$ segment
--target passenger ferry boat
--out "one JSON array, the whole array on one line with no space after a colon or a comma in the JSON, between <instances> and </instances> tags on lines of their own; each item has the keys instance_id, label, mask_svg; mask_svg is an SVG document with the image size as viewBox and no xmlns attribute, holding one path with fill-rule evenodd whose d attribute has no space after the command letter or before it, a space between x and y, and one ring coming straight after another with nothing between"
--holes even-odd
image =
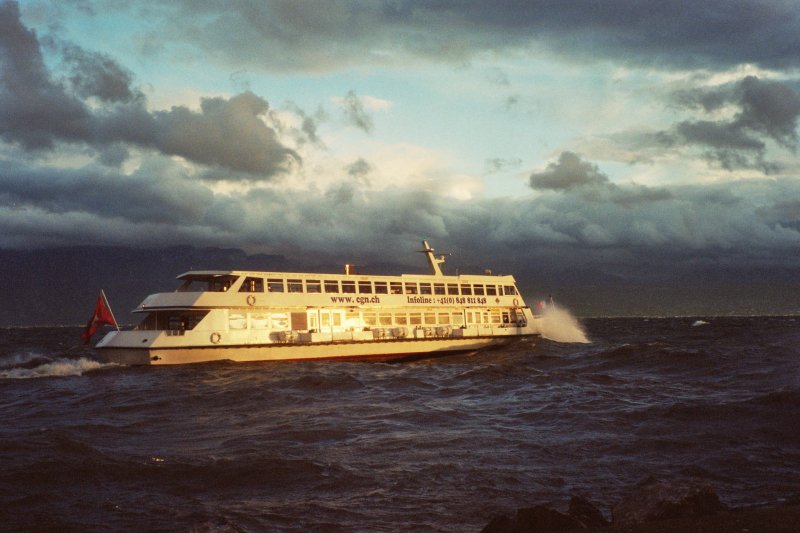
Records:
<instances>
[{"instance_id":1,"label":"passenger ferry boat","mask_svg":"<svg viewBox=\"0 0 800 533\"><path fill-rule=\"evenodd\" d=\"M521 297L512 275L444 275L440 269L445 256L436 256L427 241L423 241L423 250L432 271L429 275L404 274L397 276L359 275L347 264L344 274L327 274L227 271L190 271L177 276L181 283L174 292L151 294L133 312L146 315L132 330L110 331L96 346L99 357L104 361L135 365L196 363L220 360L245 361L329 359L398 360L480 350L538 334L537 319Z\"/></svg>"}]
</instances>

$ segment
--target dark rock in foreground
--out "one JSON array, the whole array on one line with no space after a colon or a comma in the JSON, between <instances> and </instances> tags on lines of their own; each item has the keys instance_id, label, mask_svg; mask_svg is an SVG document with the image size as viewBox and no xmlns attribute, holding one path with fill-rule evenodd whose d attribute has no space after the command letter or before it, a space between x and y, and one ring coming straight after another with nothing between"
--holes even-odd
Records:
<instances>
[{"instance_id":1,"label":"dark rock in foreground","mask_svg":"<svg viewBox=\"0 0 800 533\"><path fill-rule=\"evenodd\" d=\"M584 526L589 529L596 529L610 524L604 517L601 511L587 500L581 497L573 496L570 501L568 514L580 522Z\"/></svg>"},{"instance_id":2,"label":"dark rock in foreground","mask_svg":"<svg viewBox=\"0 0 800 533\"><path fill-rule=\"evenodd\" d=\"M573 497L570 503L568 515L541 505L519 509L513 519L505 516L494 517L480 533L526 533L572 531L594 531L608 524L600 511L584 498Z\"/></svg>"},{"instance_id":3,"label":"dark rock in foreground","mask_svg":"<svg viewBox=\"0 0 800 533\"><path fill-rule=\"evenodd\" d=\"M713 532L784 533L800 533L800 498L791 500L774 507L729 508L721 503L714 489L707 481L694 478L666 481L650 479L644 481L612 509L613 523L609 524L595 506L583 498L573 497L566 514L541 505L519 509L513 518L506 516L496 516L480 533L541 533L565 531L578 532L584 531L612 533L661 533L684 532L709 533Z\"/></svg>"},{"instance_id":4,"label":"dark rock in foreground","mask_svg":"<svg viewBox=\"0 0 800 533\"><path fill-rule=\"evenodd\" d=\"M727 509L720 501L712 486L705 480L689 478L669 481L661 481L654 479L646 480L612 509L613 525L618 526L635 526L648 522L659 521L675 518L685 518L712 515Z\"/></svg>"}]
</instances>

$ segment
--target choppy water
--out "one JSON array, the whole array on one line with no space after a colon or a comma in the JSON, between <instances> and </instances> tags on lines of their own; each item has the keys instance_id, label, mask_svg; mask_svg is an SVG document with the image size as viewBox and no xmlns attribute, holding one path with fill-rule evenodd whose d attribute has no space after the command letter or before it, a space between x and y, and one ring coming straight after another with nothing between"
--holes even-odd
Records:
<instances>
[{"instance_id":1,"label":"choppy water","mask_svg":"<svg viewBox=\"0 0 800 533\"><path fill-rule=\"evenodd\" d=\"M564 508L571 494L585 495L605 511L644 476L699 475L711 480L724 502L733 505L776 501L800 492L800 318L684 318L678 319L596 319L584 321L591 344L560 344L545 340L486 353L401 364L327 362L199 365L161 368L129 368L99 365L79 343L78 328L0 330L0 529L283 531L478 531L493 515L541 502Z\"/></svg>"}]
</instances>

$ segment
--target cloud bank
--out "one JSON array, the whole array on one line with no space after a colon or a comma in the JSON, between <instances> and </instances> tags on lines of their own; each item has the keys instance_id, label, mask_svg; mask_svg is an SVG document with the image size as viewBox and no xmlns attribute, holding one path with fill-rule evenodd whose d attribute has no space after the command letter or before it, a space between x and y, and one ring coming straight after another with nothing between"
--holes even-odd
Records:
<instances>
[{"instance_id":1,"label":"cloud bank","mask_svg":"<svg viewBox=\"0 0 800 533\"><path fill-rule=\"evenodd\" d=\"M276 0L271 2L215 4L184 0L173 2L138 2L129 8L155 28L148 35L148 49L169 50L171 43L163 36L178 32L182 40L192 43L204 56L223 64L277 71L327 71L349 65L403 63L420 59L460 63L488 51L499 54L533 50L581 61L609 59L635 65L652 65L685 68L705 68L749 63L768 68L796 68L800 62L800 40L796 31L800 20L796 4L792 1L716 0L701 3L678 0L645 1L625 0L587 6L583 0L507 0L489 3L478 0L421 2L413 0L332 0L321 3L313 0ZM120 6L111 0L90 1L97 11Z\"/></svg>"},{"instance_id":2,"label":"cloud bank","mask_svg":"<svg viewBox=\"0 0 800 533\"><path fill-rule=\"evenodd\" d=\"M168 155L181 156L191 161L269 178L278 176L299 159L296 153L279 142L276 133L262 119L270 108L265 100L248 91L230 98L203 98L199 113L178 105L167 111L149 112L145 96L131 86L132 75L111 59L100 54L87 52L74 45L65 47L64 58L70 69L70 77L65 81L54 79L43 61L40 44L35 33L22 25L18 5L10 2L0 5L0 63L2 70L0 81L0 138L30 151L52 149L61 143L80 143L99 150L118 142ZM90 105L90 99L96 99L100 105Z\"/></svg>"}]
</instances>

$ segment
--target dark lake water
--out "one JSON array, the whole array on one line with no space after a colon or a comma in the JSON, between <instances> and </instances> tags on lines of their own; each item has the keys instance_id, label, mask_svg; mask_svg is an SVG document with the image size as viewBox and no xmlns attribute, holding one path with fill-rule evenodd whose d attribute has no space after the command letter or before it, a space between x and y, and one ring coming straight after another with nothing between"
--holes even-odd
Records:
<instances>
[{"instance_id":1,"label":"dark lake water","mask_svg":"<svg viewBox=\"0 0 800 533\"><path fill-rule=\"evenodd\" d=\"M79 342L79 328L0 329L0 530L383 531L479 531L493 515L542 502L564 509L572 494L587 497L608 515L610 507L645 477L701 476L709 480L727 505L773 502L800 494L800 317L595 319L582 321L591 344L558 343L544 339L470 356L454 356L401 364L331 362L223 363L157 368L131 368L99 365Z\"/></svg>"}]
</instances>

